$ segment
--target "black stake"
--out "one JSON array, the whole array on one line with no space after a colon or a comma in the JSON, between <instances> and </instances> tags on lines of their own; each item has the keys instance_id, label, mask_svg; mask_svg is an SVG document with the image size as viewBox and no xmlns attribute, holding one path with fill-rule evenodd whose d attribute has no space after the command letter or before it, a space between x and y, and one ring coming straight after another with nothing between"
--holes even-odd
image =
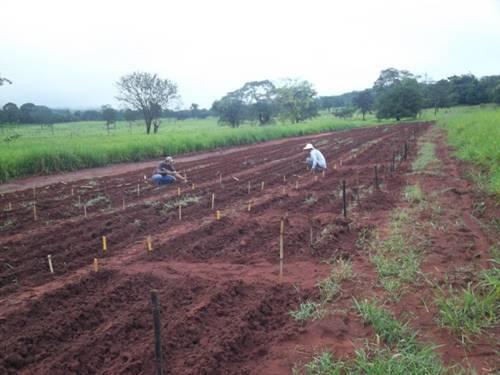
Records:
<instances>
[{"instance_id":1,"label":"black stake","mask_svg":"<svg viewBox=\"0 0 500 375\"><path fill-rule=\"evenodd\" d=\"M156 367L157 371L157 375L163 375L162 352L161 337L160 314L160 310L158 294L158 290L151 290L151 299L153 307L153 320L154 324L155 344Z\"/></svg>"},{"instance_id":2,"label":"black stake","mask_svg":"<svg viewBox=\"0 0 500 375\"><path fill-rule=\"evenodd\" d=\"M344 179L342 182L343 204L343 214L346 219L347 217L347 208L346 191L346 183Z\"/></svg>"},{"instance_id":3,"label":"black stake","mask_svg":"<svg viewBox=\"0 0 500 375\"><path fill-rule=\"evenodd\" d=\"M376 165L375 164L374 171L375 181L375 185L376 189L379 189L378 171L378 166Z\"/></svg>"}]
</instances>

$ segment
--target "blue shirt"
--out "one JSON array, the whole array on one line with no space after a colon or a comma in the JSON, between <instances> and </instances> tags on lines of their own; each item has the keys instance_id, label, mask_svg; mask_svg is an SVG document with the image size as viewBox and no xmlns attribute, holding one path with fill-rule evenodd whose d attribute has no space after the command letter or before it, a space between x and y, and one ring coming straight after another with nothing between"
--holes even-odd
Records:
<instances>
[{"instance_id":1,"label":"blue shirt","mask_svg":"<svg viewBox=\"0 0 500 375\"><path fill-rule=\"evenodd\" d=\"M314 169L318 166L324 169L326 169L326 162L325 158L322 153L318 150L313 148L310 152L310 157L312 161L312 167L310 168Z\"/></svg>"}]
</instances>

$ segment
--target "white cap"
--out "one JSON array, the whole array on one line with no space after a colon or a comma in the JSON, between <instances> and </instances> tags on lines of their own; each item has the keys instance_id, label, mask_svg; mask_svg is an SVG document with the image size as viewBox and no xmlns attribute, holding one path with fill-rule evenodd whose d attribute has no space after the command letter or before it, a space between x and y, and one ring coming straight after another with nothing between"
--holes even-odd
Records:
<instances>
[{"instance_id":1,"label":"white cap","mask_svg":"<svg viewBox=\"0 0 500 375\"><path fill-rule=\"evenodd\" d=\"M167 156L165 159L166 162L173 163L174 161L172 157L171 156Z\"/></svg>"},{"instance_id":2,"label":"white cap","mask_svg":"<svg viewBox=\"0 0 500 375\"><path fill-rule=\"evenodd\" d=\"M303 149L303 150L307 150L314 149L314 146L310 143L308 143Z\"/></svg>"}]
</instances>

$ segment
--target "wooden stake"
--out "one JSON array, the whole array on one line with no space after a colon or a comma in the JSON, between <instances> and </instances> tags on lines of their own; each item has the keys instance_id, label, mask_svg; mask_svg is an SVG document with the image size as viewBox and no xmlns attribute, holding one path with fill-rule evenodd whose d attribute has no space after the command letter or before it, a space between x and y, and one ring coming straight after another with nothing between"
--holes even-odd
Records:
<instances>
[{"instance_id":1,"label":"wooden stake","mask_svg":"<svg viewBox=\"0 0 500 375\"><path fill-rule=\"evenodd\" d=\"M286 193L286 186L283 186L283 195L287 194Z\"/></svg>"},{"instance_id":2,"label":"wooden stake","mask_svg":"<svg viewBox=\"0 0 500 375\"><path fill-rule=\"evenodd\" d=\"M140 197L140 184L137 184L137 196Z\"/></svg>"},{"instance_id":3,"label":"wooden stake","mask_svg":"<svg viewBox=\"0 0 500 375\"><path fill-rule=\"evenodd\" d=\"M163 375L162 349L161 334L160 311L160 306L158 294L158 290L151 290L151 295L153 319L154 328L155 346L156 370L156 375Z\"/></svg>"},{"instance_id":4,"label":"wooden stake","mask_svg":"<svg viewBox=\"0 0 500 375\"><path fill-rule=\"evenodd\" d=\"M146 240L147 248L148 252L152 252L153 248L152 247L152 243L151 236L147 236Z\"/></svg>"},{"instance_id":5,"label":"wooden stake","mask_svg":"<svg viewBox=\"0 0 500 375\"><path fill-rule=\"evenodd\" d=\"M283 182L286 182L286 175L283 175Z\"/></svg>"},{"instance_id":6,"label":"wooden stake","mask_svg":"<svg viewBox=\"0 0 500 375\"><path fill-rule=\"evenodd\" d=\"M248 204L247 211L250 212L251 210L252 201L250 200L249 199Z\"/></svg>"},{"instance_id":7,"label":"wooden stake","mask_svg":"<svg viewBox=\"0 0 500 375\"><path fill-rule=\"evenodd\" d=\"M193 182L192 186L192 190L195 190L195 185Z\"/></svg>"},{"instance_id":8,"label":"wooden stake","mask_svg":"<svg viewBox=\"0 0 500 375\"><path fill-rule=\"evenodd\" d=\"M314 245L313 244L313 228L311 224L310 226L310 246Z\"/></svg>"},{"instance_id":9,"label":"wooden stake","mask_svg":"<svg viewBox=\"0 0 500 375\"><path fill-rule=\"evenodd\" d=\"M182 220L182 206L180 202L179 201L178 210L178 216L179 220Z\"/></svg>"},{"instance_id":10,"label":"wooden stake","mask_svg":"<svg viewBox=\"0 0 500 375\"><path fill-rule=\"evenodd\" d=\"M298 191L299 185L298 180L296 180L295 186L295 190L296 188Z\"/></svg>"},{"instance_id":11,"label":"wooden stake","mask_svg":"<svg viewBox=\"0 0 500 375\"><path fill-rule=\"evenodd\" d=\"M343 204L343 214L346 219L347 217L347 206L346 189L346 182L344 179L342 182L342 186Z\"/></svg>"},{"instance_id":12,"label":"wooden stake","mask_svg":"<svg viewBox=\"0 0 500 375\"><path fill-rule=\"evenodd\" d=\"M379 189L378 171L378 167L376 164L374 168L374 173L375 185L376 189Z\"/></svg>"},{"instance_id":13,"label":"wooden stake","mask_svg":"<svg viewBox=\"0 0 500 375\"><path fill-rule=\"evenodd\" d=\"M54 274L54 271L52 263L51 255L46 256L48 257L49 271L50 269L51 274Z\"/></svg>"},{"instance_id":14,"label":"wooden stake","mask_svg":"<svg viewBox=\"0 0 500 375\"><path fill-rule=\"evenodd\" d=\"M84 217L87 218L87 208L85 204L83 205L84 213Z\"/></svg>"},{"instance_id":15,"label":"wooden stake","mask_svg":"<svg viewBox=\"0 0 500 375\"><path fill-rule=\"evenodd\" d=\"M36 202L34 202L33 205L33 211L34 221L37 221L38 219L37 215Z\"/></svg>"},{"instance_id":16,"label":"wooden stake","mask_svg":"<svg viewBox=\"0 0 500 375\"><path fill-rule=\"evenodd\" d=\"M74 188L71 188L71 196L74 196Z\"/></svg>"},{"instance_id":17,"label":"wooden stake","mask_svg":"<svg viewBox=\"0 0 500 375\"><path fill-rule=\"evenodd\" d=\"M122 209L125 210L125 199L126 198L122 197Z\"/></svg>"},{"instance_id":18,"label":"wooden stake","mask_svg":"<svg viewBox=\"0 0 500 375\"><path fill-rule=\"evenodd\" d=\"M94 268L94 272L98 272L99 269L98 260L97 258L94 258L94 264L93 262Z\"/></svg>"},{"instance_id":19,"label":"wooden stake","mask_svg":"<svg viewBox=\"0 0 500 375\"><path fill-rule=\"evenodd\" d=\"M179 186L177 189L177 195L179 198L181 194L181 190Z\"/></svg>"},{"instance_id":20,"label":"wooden stake","mask_svg":"<svg viewBox=\"0 0 500 375\"><path fill-rule=\"evenodd\" d=\"M247 190L248 194L250 194L251 190L251 183L249 180Z\"/></svg>"},{"instance_id":21,"label":"wooden stake","mask_svg":"<svg viewBox=\"0 0 500 375\"><path fill-rule=\"evenodd\" d=\"M283 280L283 267L284 247L284 221L282 218L280 225L280 243L279 241L280 249L280 262L279 279L279 283L281 284Z\"/></svg>"},{"instance_id":22,"label":"wooden stake","mask_svg":"<svg viewBox=\"0 0 500 375\"><path fill-rule=\"evenodd\" d=\"M219 176L219 182L221 186L222 184L222 173L220 173Z\"/></svg>"},{"instance_id":23,"label":"wooden stake","mask_svg":"<svg viewBox=\"0 0 500 375\"><path fill-rule=\"evenodd\" d=\"M81 205L81 197L79 194L78 199L78 206L80 209Z\"/></svg>"},{"instance_id":24,"label":"wooden stake","mask_svg":"<svg viewBox=\"0 0 500 375\"><path fill-rule=\"evenodd\" d=\"M325 176L325 172L323 169L322 174L323 179Z\"/></svg>"},{"instance_id":25,"label":"wooden stake","mask_svg":"<svg viewBox=\"0 0 500 375\"><path fill-rule=\"evenodd\" d=\"M211 209L214 210L215 204L215 195L216 194L212 193L211 200Z\"/></svg>"},{"instance_id":26,"label":"wooden stake","mask_svg":"<svg viewBox=\"0 0 500 375\"><path fill-rule=\"evenodd\" d=\"M220 220L221 216L220 212L218 209L216 212L216 219L219 220Z\"/></svg>"},{"instance_id":27,"label":"wooden stake","mask_svg":"<svg viewBox=\"0 0 500 375\"><path fill-rule=\"evenodd\" d=\"M12 205L10 201L8 205L8 210L11 211L12 211Z\"/></svg>"},{"instance_id":28,"label":"wooden stake","mask_svg":"<svg viewBox=\"0 0 500 375\"><path fill-rule=\"evenodd\" d=\"M102 236L102 245L103 255L105 255L107 251L107 241L106 236Z\"/></svg>"},{"instance_id":29,"label":"wooden stake","mask_svg":"<svg viewBox=\"0 0 500 375\"><path fill-rule=\"evenodd\" d=\"M261 191L265 190L264 189L264 184L265 184L263 180L261 183Z\"/></svg>"}]
</instances>

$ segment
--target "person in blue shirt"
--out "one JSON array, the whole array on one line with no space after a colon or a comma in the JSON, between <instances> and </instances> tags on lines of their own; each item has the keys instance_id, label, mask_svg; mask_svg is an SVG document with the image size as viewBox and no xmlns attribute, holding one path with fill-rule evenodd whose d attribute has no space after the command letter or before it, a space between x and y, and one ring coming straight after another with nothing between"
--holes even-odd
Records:
<instances>
[{"instance_id":1,"label":"person in blue shirt","mask_svg":"<svg viewBox=\"0 0 500 375\"><path fill-rule=\"evenodd\" d=\"M169 184L175 182L177 177L178 178L187 183L187 179L175 170L173 157L167 156L164 161L160 162L157 167L152 177L151 178L153 182L159 186Z\"/></svg>"},{"instance_id":2,"label":"person in blue shirt","mask_svg":"<svg viewBox=\"0 0 500 375\"><path fill-rule=\"evenodd\" d=\"M326 170L327 167L326 160L322 153L317 149L310 143L309 143L302 149L308 151L309 151L309 155L306 159L306 163L311 170L314 171L321 171Z\"/></svg>"}]
</instances>

